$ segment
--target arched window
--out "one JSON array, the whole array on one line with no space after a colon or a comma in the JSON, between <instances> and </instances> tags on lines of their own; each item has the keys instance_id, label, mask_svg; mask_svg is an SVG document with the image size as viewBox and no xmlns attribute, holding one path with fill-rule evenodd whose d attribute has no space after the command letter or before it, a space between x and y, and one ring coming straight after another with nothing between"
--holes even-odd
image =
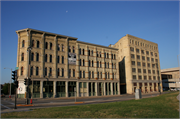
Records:
<instances>
[{"instance_id":1,"label":"arched window","mask_svg":"<svg viewBox=\"0 0 180 119\"><path fill-rule=\"evenodd\" d=\"M22 47L25 47L25 41L23 39L22 43Z\"/></svg>"},{"instance_id":2,"label":"arched window","mask_svg":"<svg viewBox=\"0 0 180 119\"><path fill-rule=\"evenodd\" d=\"M73 45L73 53L75 53L75 47Z\"/></svg>"},{"instance_id":3,"label":"arched window","mask_svg":"<svg viewBox=\"0 0 180 119\"><path fill-rule=\"evenodd\" d=\"M47 76L47 67L45 67L45 76Z\"/></svg>"},{"instance_id":4,"label":"arched window","mask_svg":"<svg viewBox=\"0 0 180 119\"><path fill-rule=\"evenodd\" d=\"M36 56L36 61L39 61L39 53L37 53Z\"/></svg>"},{"instance_id":5,"label":"arched window","mask_svg":"<svg viewBox=\"0 0 180 119\"><path fill-rule=\"evenodd\" d=\"M52 62L52 55L50 55L50 62Z\"/></svg>"},{"instance_id":6,"label":"arched window","mask_svg":"<svg viewBox=\"0 0 180 119\"><path fill-rule=\"evenodd\" d=\"M64 51L64 45L62 43L62 51Z\"/></svg>"},{"instance_id":7,"label":"arched window","mask_svg":"<svg viewBox=\"0 0 180 119\"><path fill-rule=\"evenodd\" d=\"M21 57L21 61L24 61L24 53L22 53Z\"/></svg>"},{"instance_id":8,"label":"arched window","mask_svg":"<svg viewBox=\"0 0 180 119\"><path fill-rule=\"evenodd\" d=\"M39 41L37 39L37 48L39 48Z\"/></svg>"},{"instance_id":9,"label":"arched window","mask_svg":"<svg viewBox=\"0 0 180 119\"><path fill-rule=\"evenodd\" d=\"M32 40L32 47L36 46L35 45L34 40Z\"/></svg>"},{"instance_id":10,"label":"arched window","mask_svg":"<svg viewBox=\"0 0 180 119\"><path fill-rule=\"evenodd\" d=\"M52 50L52 43L50 43L50 50Z\"/></svg>"},{"instance_id":11,"label":"arched window","mask_svg":"<svg viewBox=\"0 0 180 119\"><path fill-rule=\"evenodd\" d=\"M31 61L35 60L34 59L34 53L31 53Z\"/></svg>"},{"instance_id":12,"label":"arched window","mask_svg":"<svg viewBox=\"0 0 180 119\"><path fill-rule=\"evenodd\" d=\"M36 76L38 76L38 73L39 69L40 68L36 67Z\"/></svg>"},{"instance_id":13,"label":"arched window","mask_svg":"<svg viewBox=\"0 0 180 119\"><path fill-rule=\"evenodd\" d=\"M21 75L23 75L23 67L21 67Z\"/></svg>"},{"instance_id":14,"label":"arched window","mask_svg":"<svg viewBox=\"0 0 180 119\"><path fill-rule=\"evenodd\" d=\"M45 45L45 49L48 49L48 43L46 41Z\"/></svg>"},{"instance_id":15,"label":"arched window","mask_svg":"<svg viewBox=\"0 0 180 119\"><path fill-rule=\"evenodd\" d=\"M30 75L33 75L33 65L30 70L31 74L30 72Z\"/></svg>"},{"instance_id":16,"label":"arched window","mask_svg":"<svg viewBox=\"0 0 180 119\"><path fill-rule=\"evenodd\" d=\"M47 53L45 56L45 62L47 62Z\"/></svg>"},{"instance_id":17,"label":"arched window","mask_svg":"<svg viewBox=\"0 0 180 119\"><path fill-rule=\"evenodd\" d=\"M83 58L83 66L85 66L85 62Z\"/></svg>"}]
</instances>

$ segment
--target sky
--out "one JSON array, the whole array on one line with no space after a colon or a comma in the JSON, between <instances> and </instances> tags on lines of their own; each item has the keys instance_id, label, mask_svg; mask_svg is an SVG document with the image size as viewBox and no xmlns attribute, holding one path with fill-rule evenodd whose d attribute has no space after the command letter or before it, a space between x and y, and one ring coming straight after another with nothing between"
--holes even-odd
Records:
<instances>
[{"instance_id":1,"label":"sky","mask_svg":"<svg viewBox=\"0 0 180 119\"><path fill-rule=\"evenodd\" d=\"M0 48L1 54L1 67L0 71L1 84L8 83L10 80L10 69L14 70L15 70L17 58L17 47L18 39L17 35L15 31L22 29L29 28L70 36L78 38L79 41L81 41L107 46L110 44L114 44L122 37L128 34L147 40L154 42L158 44L160 61L160 65L161 69L171 68L178 67L178 63L177 56L179 53L179 1L111 1L45 1L1 1L1 50ZM5 67L9 69L4 69Z\"/></svg>"}]
</instances>

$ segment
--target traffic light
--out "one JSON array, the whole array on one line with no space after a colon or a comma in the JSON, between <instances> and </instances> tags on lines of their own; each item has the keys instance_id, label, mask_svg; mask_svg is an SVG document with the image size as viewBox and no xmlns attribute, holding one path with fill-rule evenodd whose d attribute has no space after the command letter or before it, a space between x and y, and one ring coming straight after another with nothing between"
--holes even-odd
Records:
<instances>
[{"instance_id":1,"label":"traffic light","mask_svg":"<svg viewBox=\"0 0 180 119\"><path fill-rule=\"evenodd\" d=\"M15 80L16 80L16 71L12 71L12 79Z\"/></svg>"},{"instance_id":2,"label":"traffic light","mask_svg":"<svg viewBox=\"0 0 180 119\"><path fill-rule=\"evenodd\" d=\"M28 79L28 85L31 85L32 83L31 79Z\"/></svg>"},{"instance_id":3,"label":"traffic light","mask_svg":"<svg viewBox=\"0 0 180 119\"><path fill-rule=\"evenodd\" d=\"M24 79L24 84L27 85L27 79Z\"/></svg>"},{"instance_id":4,"label":"traffic light","mask_svg":"<svg viewBox=\"0 0 180 119\"><path fill-rule=\"evenodd\" d=\"M15 87L18 88L18 81L15 81Z\"/></svg>"}]
</instances>

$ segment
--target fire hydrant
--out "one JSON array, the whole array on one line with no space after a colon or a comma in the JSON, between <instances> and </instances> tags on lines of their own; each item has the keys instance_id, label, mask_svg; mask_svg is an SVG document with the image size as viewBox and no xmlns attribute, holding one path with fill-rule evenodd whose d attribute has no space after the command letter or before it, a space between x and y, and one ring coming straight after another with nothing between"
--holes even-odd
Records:
<instances>
[{"instance_id":1,"label":"fire hydrant","mask_svg":"<svg viewBox=\"0 0 180 119\"><path fill-rule=\"evenodd\" d=\"M31 97L30 104L32 104L32 99Z\"/></svg>"}]
</instances>

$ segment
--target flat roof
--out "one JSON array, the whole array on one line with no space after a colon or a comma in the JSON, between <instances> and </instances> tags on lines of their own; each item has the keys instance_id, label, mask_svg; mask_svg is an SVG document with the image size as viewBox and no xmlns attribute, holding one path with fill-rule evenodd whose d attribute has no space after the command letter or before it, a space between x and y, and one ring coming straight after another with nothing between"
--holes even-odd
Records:
<instances>
[{"instance_id":1,"label":"flat roof","mask_svg":"<svg viewBox=\"0 0 180 119\"><path fill-rule=\"evenodd\" d=\"M176 68L173 68L161 69L161 72L167 72L178 71L180 68L178 67L174 67Z\"/></svg>"}]
</instances>

